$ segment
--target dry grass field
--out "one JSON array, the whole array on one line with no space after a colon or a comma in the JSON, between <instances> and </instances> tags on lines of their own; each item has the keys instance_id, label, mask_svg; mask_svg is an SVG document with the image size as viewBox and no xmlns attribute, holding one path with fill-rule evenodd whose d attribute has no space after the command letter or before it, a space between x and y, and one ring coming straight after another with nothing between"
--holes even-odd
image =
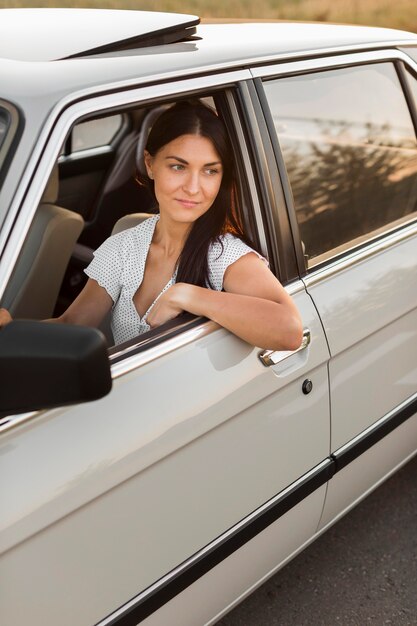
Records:
<instances>
[{"instance_id":1,"label":"dry grass field","mask_svg":"<svg viewBox=\"0 0 417 626\"><path fill-rule=\"evenodd\" d=\"M198 15L202 18L271 19L336 22L391 27L417 32L417 13L416 0L248 0L181 0L55 0L39 0L33 2L14 0L0 0L0 8L23 7L76 7L134 9L181 12Z\"/></svg>"}]
</instances>

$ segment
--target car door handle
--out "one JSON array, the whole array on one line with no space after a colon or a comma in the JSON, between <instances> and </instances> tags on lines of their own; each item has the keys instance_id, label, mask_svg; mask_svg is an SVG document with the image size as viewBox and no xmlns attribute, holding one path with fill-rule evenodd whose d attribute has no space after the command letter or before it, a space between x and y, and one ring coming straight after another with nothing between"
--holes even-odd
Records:
<instances>
[{"instance_id":1,"label":"car door handle","mask_svg":"<svg viewBox=\"0 0 417 626\"><path fill-rule=\"evenodd\" d=\"M267 350L263 351L258 355L260 360L265 367L276 365L287 359L293 355L298 353L307 348L311 341L311 333L309 329L304 329L303 333L303 337L300 347L293 351L279 351Z\"/></svg>"}]
</instances>

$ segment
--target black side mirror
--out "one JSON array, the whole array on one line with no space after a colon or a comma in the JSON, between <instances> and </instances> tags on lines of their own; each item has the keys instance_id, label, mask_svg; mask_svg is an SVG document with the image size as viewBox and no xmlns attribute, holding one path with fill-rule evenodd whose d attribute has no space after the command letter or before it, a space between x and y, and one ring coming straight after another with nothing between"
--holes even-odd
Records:
<instances>
[{"instance_id":1,"label":"black side mirror","mask_svg":"<svg viewBox=\"0 0 417 626\"><path fill-rule=\"evenodd\" d=\"M93 328L35 321L14 321L0 330L0 416L7 415L89 401L99 399L110 392L112 384L110 368L105 339L101 332Z\"/></svg>"}]
</instances>

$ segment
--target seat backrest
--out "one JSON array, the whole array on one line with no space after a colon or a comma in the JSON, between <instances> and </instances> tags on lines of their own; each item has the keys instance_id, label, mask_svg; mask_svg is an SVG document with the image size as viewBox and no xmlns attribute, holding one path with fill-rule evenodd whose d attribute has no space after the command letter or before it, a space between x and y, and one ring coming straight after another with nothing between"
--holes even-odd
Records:
<instances>
[{"instance_id":1,"label":"seat backrest","mask_svg":"<svg viewBox=\"0 0 417 626\"><path fill-rule=\"evenodd\" d=\"M169 108L169 105L161 105L156 107L148 112L143 121L140 132L137 139L136 150L136 169L139 175L146 176L146 169L144 159L144 153L150 131L157 118L165 111Z\"/></svg>"},{"instance_id":2,"label":"seat backrest","mask_svg":"<svg viewBox=\"0 0 417 626\"><path fill-rule=\"evenodd\" d=\"M132 227L136 226L146 219L150 218L152 216L148 213L135 213L126 215L119 219L114 226L112 231L112 235L116 234L122 231Z\"/></svg>"},{"instance_id":3,"label":"seat backrest","mask_svg":"<svg viewBox=\"0 0 417 626\"><path fill-rule=\"evenodd\" d=\"M46 319L52 316L65 271L75 244L83 228L84 222L83 218L78 214L58 206L55 204L58 194L58 168L55 166L38 208L35 215L18 260L2 300L2 306L8 309L14 318Z\"/></svg>"}]
</instances>

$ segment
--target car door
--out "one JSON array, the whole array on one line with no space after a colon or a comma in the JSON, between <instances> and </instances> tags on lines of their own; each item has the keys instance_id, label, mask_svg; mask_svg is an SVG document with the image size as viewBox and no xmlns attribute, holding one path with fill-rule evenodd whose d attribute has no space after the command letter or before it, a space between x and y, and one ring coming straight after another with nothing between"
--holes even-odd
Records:
<instances>
[{"instance_id":1,"label":"car door","mask_svg":"<svg viewBox=\"0 0 417 626\"><path fill-rule=\"evenodd\" d=\"M330 350L331 449L336 465L336 474L329 484L321 526L330 524L400 464L415 454L417 438L417 254L417 143L416 139L417 117L411 96L416 90L416 73L401 52L390 51L389 55L375 52L300 63L280 69L281 78L263 78L263 85L291 186L293 204L302 245L298 256L305 255L305 283L322 320Z\"/></svg>"},{"instance_id":2,"label":"car door","mask_svg":"<svg viewBox=\"0 0 417 626\"><path fill-rule=\"evenodd\" d=\"M241 177L247 193L246 202L264 253L269 254L300 309L304 326L304 343L294 353L275 353L250 346L209 320L185 318L111 351L113 389L107 397L90 403L17 416L2 425L1 444L2 516L0 575L2 582L2 622L9 624L83 624L150 623L191 624L207 622L278 567L314 536L323 507L326 484L332 464L329 456L330 430L327 344L317 311L301 280L290 270L292 242L285 241L283 206L271 206L279 191L270 187L268 154L272 150L257 124L246 84L252 80L247 70L101 96L69 107L58 117L17 219L4 252L0 281L10 274L11 249L19 239L23 222L33 211L33 204L71 125L88 112L99 112L191 93L196 97L223 93L228 104L229 124L234 133Z\"/></svg>"}]
</instances>

